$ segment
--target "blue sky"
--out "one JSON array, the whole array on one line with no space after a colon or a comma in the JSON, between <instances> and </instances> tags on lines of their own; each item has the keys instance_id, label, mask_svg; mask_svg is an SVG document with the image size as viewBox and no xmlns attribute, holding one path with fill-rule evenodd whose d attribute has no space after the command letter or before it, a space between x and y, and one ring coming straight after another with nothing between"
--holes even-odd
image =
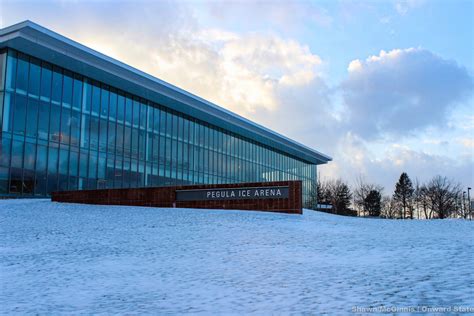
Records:
<instances>
[{"instance_id":1,"label":"blue sky","mask_svg":"<svg viewBox=\"0 0 474 316\"><path fill-rule=\"evenodd\" d=\"M183 88L332 156L335 161L319 169L323 178L341 177L352 184L360 177L385 186L385 194L390 194L401 172L408 172L410 177L425 181L437 174L445 175L467 186L474 185L474 39L474 6L472 1L425 1L421 0L391 1L188 1L184 2L146 1L141 2L49 1L12 2L3 0L0 5L0 23L2 27L27 19L31 20L164 80Z\"/></svg>"}]
</instances>

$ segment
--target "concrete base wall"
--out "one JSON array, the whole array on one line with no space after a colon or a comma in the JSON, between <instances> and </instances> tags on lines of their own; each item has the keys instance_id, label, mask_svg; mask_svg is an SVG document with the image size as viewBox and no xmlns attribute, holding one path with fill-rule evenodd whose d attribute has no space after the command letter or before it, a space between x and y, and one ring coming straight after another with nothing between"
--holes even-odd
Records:
<instances>
[{"instance_id":1,"label":"concrete base wall","mask_svg":"<svg viewBox=\"0 0 474 316\"><path fill-rule=\"evenodd\" d=\"M72 191L52 192L52 201L57 202L80 203L88 204L111 205L122 205L164 207L194 208L217 209L255 210L296 214L302 214L302 185L301 181L280 181L276 182L247 183L231 184L199 185L183 186L140 188L118 189L107 189ZM176 190L203 189L226 188L263 187L270 187L273 186L289 186L289 198L269 199L221 200L193 201L176 201Z\"/></svg>"}]
</instances>

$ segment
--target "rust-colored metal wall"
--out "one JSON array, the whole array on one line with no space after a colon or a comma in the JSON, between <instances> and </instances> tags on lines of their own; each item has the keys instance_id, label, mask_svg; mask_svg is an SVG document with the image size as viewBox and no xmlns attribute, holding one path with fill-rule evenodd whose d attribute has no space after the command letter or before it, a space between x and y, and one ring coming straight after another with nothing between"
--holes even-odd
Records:
<instances>
[{"instance_id":1,"label":"rust-colored metal wall","mask_svg":"<svg viewBox=\"0 0 474 316\"><path fill-rule=\"evenodd\" d=\"M302 214L302 185L301 181L280 181L276 182L244 183L232 184L196 185L164 187L118 189L107 189L52 192L52 201L57 202L80 203L88 204L111 205L122 205L141 206L195 208L216 209L254 210L298 214ZM289 186L289 191L288 198L258 199L222 200L188 201L176 201L176 190L203 189L230 188L259 187L271 187L274 186Z\"/></svg>"}]
</instances>

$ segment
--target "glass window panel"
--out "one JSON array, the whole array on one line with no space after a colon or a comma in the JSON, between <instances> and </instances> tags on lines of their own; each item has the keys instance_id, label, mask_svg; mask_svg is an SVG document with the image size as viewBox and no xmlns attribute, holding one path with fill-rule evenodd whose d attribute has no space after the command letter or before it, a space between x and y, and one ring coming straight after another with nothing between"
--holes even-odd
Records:
<instances>
[{"instance_id":1,"label":"glass window panel","mask_svg":"<svg viewBox=\"0 0 474 316\"><path fill-rule=\"evenodd\" d=\"M115 120L117 116L117 94L113 92L110 92L109 109L109 117L110 119Z\"/></svg>"},{"instance_id":2,"label":"glass window panel","mask_svg":"<svg viewBox=\"0 0 474 316\"><path fill-rule=\"evenodd\" d=\"M124 136L123 138L124 132L124 128L122 124L117 123L116 140L116 150L117 154L121 155L123 154L124 140Z\"/></svg>"},{"instance_id":3,"label":"glass window panel","mask_svg":"<svg viewBox=\"0 0 474 316\"><path fill-rule=\"evenodd\" d=\"M39 97L40 87L40 74L41 72L40 61L36 59L32 58L30 65L29 84L29 94L35 97Z\"/></svg>"},{"instance_id":4,"label":"glass window panel","mask_svg":"<svg viewBox=\"0 0 474 316\"><path fill-rule=\"evenodd\" d=\"M80 113L74 110L73 109L70 121L71 129L70 135L71 145L76 146L80 145L79 144L80 134Z\"/></svg>"},{"instance_id":5,"label":"glass window panel","mask_svg":"<svg viewBox=\"0 0 474 316\"><path fill-rule=\"evenodd\" d=\"M26 132L27 136L33 137L37 137L38 115L38 108L39 108L38 104L38 100L37 100L30 98L27 107L27 120L28 124L26 126Z\"/></svg>"},{"instance_id":6,"label":"glass window panel","mask_svg":"<svg viewBox=\"0 0 474 316\"><path fill-rule=\"evenodd\" d=\"M61 107L57 104L51 103L50 120L50 127L49 125L50 131L49 129L50 140L53 141L58 142L59 140L60 131L61 115Z\"/></svg>"},{"instance_id":7,"label":"glass window panel","mask_svg":"<svg viewBox=\"0 0 474 316\"><path fill-rule=\"evenodd\" d=\"M11 51L8 52L7 61L6 82L6 88L8 91L12 91L15 89L16 85L16 78L17 62L16 53Z\"/></svg>"},{"instance_id":8,"label":"glass window panel","mask_svg":"<svg viewBox=\"0 0 474 316\"><path fill-rule=\"evenodd\" d=\"M9 173L9 169L4 167L0 167L0 194L4 194L8 193L8 183Z\"/></svg>"},{"instance_id":9,"label":"glass window panel","mask_svg":"<svg viewBox=\"0 0 474 316\"><path fill-rule=\"evenodd\" d=\"M139 133L139 159L143 160L145 159L146 147L146 132L142 130L140 130Z\"/></svg>"},{"instance_id":10,"label":"glass window panel","mask_svg":"<svg viewBox=\"0 0 474 316\"><path fill-rule=\"evenodd\" d=\"M160 116L160 112L161 112L158 108L154 108L153 111L154 111L153 126L153 130L155 133L159 133Z\"/></svg>"},{"instance_id":11,"label":"glass window panel","mask_svg":"<svg viewBox=\"0 0 474 316\"><path fill-rule=\"evenodd\" d=\"M36 164L36 170L39 171L44 172L46 171L47 155L47 148L46 146L38 145L37 149Z\"/></svg>"},{"instance_id":12,"label":"glass window panel","mask_svg":"<svg viewBox=\"0 0 474 316\"><path fill-rule=\"evenodd\" d=\"M88 173L88 154L87 152L81 151L79 157L80 157L79 162L79 173L80 177L87 177Z\"/></svg>"},{"instance_id":13,"label":"glass window panel","mask_svg":"<svg viewBox=\"0 0 474 316\"><path fill-rule=\"evenodd\" d=\"M62 108L61 113L61 127L60 142L68 144L70 140L70 136L71 116L71 110L67 108Z\"/></svg>"},{"instance_id":14,"label":"glass window panel","mask_svg":"<svg viewBox=\"0 0 474 316\"><path fill-rule=\"evenodd\" d=\"M8 167L10 162L10 155L11 141L10 139L2 138L0 140L0 166L3 166Z\"/></svg>"},{"instance_id":15,"label":"glass window panel","mask_svg":"<svg viewBox=\"0 0 474 316\"><path fill-rule=\"evenodd\" d=\"M123 144L124 142L124 147L123 152L124 150L124 155L129 156L130 156L131 151L132 133L131 128L127 126L126 126L124 130L124 137Z\"/></svg>"},{"instance_id":16,"label":"glass window panel","mask_svg":"<svg viewBox=\"0 0 474 316\"><path fill-rule=\"evenodd\" d=\"M91 117L90 120L90 148L96 150L98 149L99 135L99 119L96 117Z\"/></svg>"},{"instance_id":17,"label":"glass window panel","mask_svg":"<svg viewBox=\"0 0 474 316\"><path fill-rule=\"evenodd\" d=\"M100 179L105 179L106 177L106 162L107 162L105 153L99 153L98 164L98 173L97 178Z\"/></svg>"},{"instance_id":18,"label":"glass window panel","mask_svg":"<svg viewBox=\"0 0 474 316\"><path fill-rule=\"evenodd\" d=\"M21 95L16 95L15 100L14 114L13 131L18 134L24 135L25 131L26 111L26 107L27 99L25 96Z\"/></svg>"},{"instance_id":19,"label":"glass window panel","mask_svg":"<svg viewBox=\"0 0 474 316\"><path fill-rule=\"evenodd\" d=\"M100 112L100 92L101 92L100 88L97 83L94 83L92 86L92 113L98 115Z\"/></svg>"},{"instance_id":20,"label":"glass window panel","mask_svg":"<svg viewBox=\"0 0 474 316\"><path fill-rule=\"evenodd\" d=\"M11 168L10 173L10 193L22 194L21 193L23 185L22 180L22 169L16 168Z\"/></svg>"},{"instance_id":21,"label":"glass window panel","mask_svg":"<svg viewBox=\"0 0 474 316\"><path fill-rule=\"evenodd\" d=\"M52 86L52 101L56 103L56 104L60 104L61 100L62 88L62 75L61 71L62 70L57 67L53 67Z\"/></svg>"},{"instance_id":22,"label":"glass window panel","mask_svg":"<svg viewBox=\"0 0 474 316\"><path fill-rule=\"evenodd\" d=\"M35 170L36 152L36 144L32 143L25 143L25 153L23 165L23 168L31 170Z\"/></svg>"},{"instance_id":23,"label":"glass window panel","mask_svg":"<svg viewBox=\"0 0 474 316\"><path fill-rule=\"evenodd\" d=\"M73 83L72 74L68 72L65 72L63 78L63 92L62 99L63 105L67 107L71 107L72 103L72 95Z\"/></svg>"},{"instance_id":24,"label":"glass window panel","mask_svg":"<svg viewBox=\"0 0 474 316\"><path fill-rule=\"evenodd\" d=\"M125 121L127 125L131 125L132 123L133 104L132 100L128 97L126 98L125 109Z\"/></svg>"},{"instance_id":25,"label":"glass window panel","mask_svg":"<svg viewBox=\"0 0 474 316\"><path fill-rule=\"evenodd\" d=\"M141 129L145 129L146 128L147 116L147 107L144 103L140 102L140 127Z\"/></svg>"},{"instance_id":26,"label":"glass window panel","mask_svg":"<svg viewBox=\"0 0 474 316\"><path fill-rule=\"evenodd\" d=\"M116 135L115 122L113 121L109 121L108 124L108 152L112 154L115 152Z\"/></svg>"},{"instance_id":27,"label":"glass window panel","mask_svg":"<svg viewBox=\"0 0 474 316\"><path fill-rule=\"evenodd\" d=\"M28 57L25 55L20 53L18 56L17 72L16 81L16 91L25 95L28 87L28 78L29 66Z\"/></svg>"},{"instance_id":28,"label":"glass window panel","mask_svg":"<svg viewBox=\"0 0 474 316\"><path fill-rule=\"evenodd\" d=\"M48 139L49 119L49 112L50 106L49 102L40 101L39 105L38 124L38 137L41 139Z\"/></svg>"},{"instance_id":29,"label":"glass window panel","mask_svg":"<svg viewBox=\"0 0 474 316\"><path fill-rule=\"evenodd\" d=\"M167 116L167 112L161 111L160 120L160 134L165 135L166 133L166 126Z\"/></svg>"},{"instance_id":30,"label":"glass window panel","mask_svg":"<svg viewBox=\"0 0 474 316\"><path fill-rule=\"evenodd\" d=\"M118 95L117 102L117 119L119 122L123 122L124 121L125 113L125 100L124 96L120 95Z\"/></svg>"},{"instance_id":31,"label":"glass window panel","mask_svg":"<svg viewBox=\"0 0 474 316\"><path fill-rule=\"evenodd\" d=\"M82 95L83 93L82 105L83 113L91 113L92 87L91 85L86 78L83 84L83 90Z\"/></svg>"},{"instance_id":32,"label":"glass window panel","mask_svg":"<svg viewBox=\"0 0 474 316\"><path fill-rule=\"evenodd\" d=\"M1 130L5 132L12 132L13 115L14 101L14 94L7 93L6 92L4 96L3 113L3 120L2 125L3 125Z\"/></svg>"},{"instance_id":33,"label":"glass window panel","mask_svg":"<svg viewBox=\"0 0 474 316\"><path fill-rule=\"evenodd\" d=\"M131 147L132 152L131 152L133 157L137 157L138 153L138 130L135 128L132 129L132 134Z\"/></svg>"},{"instance_id":34,"label":"glass window panel","mask_svg":"<svg viewBox=\"0 0 474 316\"><path fill-rule=\"evenodd\" d=\"M91 151L89 155L89 178L92 179L96 179L97 173L97 152L93 151Z\"/></svg>"},{"instance_id":35,"label":"glass window panel","mask_svg":"<svg viewBox=\"0 0 474 316\"><path fill-rule=\"evenodd\" d=\"M74 109L81 109L83 87L81 79L77 76L74 78L73 85L73 98L72 105Z\"/></svg>"},{"instance_id":36,"label":"glass window panel","mask_svg":"<svg viewBox=\"0 0 474 316\"><path fill-rule=\"evenodd\" d=\"M102 151L106 151L107 143L107 134L108 124L107 120L101 118L100 121L100 130L99 149Z\"/></svg>"},{"instance_id":37,"label":"glass window panel","mask_svg":"<svg viewBox=\"0 0 474 316\"><path fill-rule=\"evenodd\" d=\"M44 100L49 101L51 96L51 85L52 75L51 66L48 64L44 63L42 64L41 73L40 96L42 100Z\"/></svg>"},{"instance_id":38,"label":"glass window panel","mask_svg":"<svg viewBox=\"0 0 474 316\"><path fill-rule=\"evenodd\" d=\"M109 103L109 91L103 88L101 90L101 108L100 112L102 117L108 117Z\"/></svg>"},{"instance_id":39,"label":"glass window panel","mask_svg":"<svg viewBox=\"0 0 474 316\"><path fill-rule=\"evenodd\" d=\"M133 125L134 127L138 127L140 118L140 104L138 101L134 100L133 103Z\"/></svg>"},{"instance_id":40,"label":"glass window panel","mask_svg":"<svg viewBox=\"0 0 474 316\"><path fill-rule=\"evenodd\" d=\"M56 173L57 171L58 153L58 149L56 148L51 147L49 148L48 159L48 172L51 173Z\"/></svg>"},{"instance_id":41,"label":"glass window panel","mask_svg":"<svg viewBox=\"0 0 474 316\"><path fill-rule=\"evenodd\" d=\"M64 149L60 149L59 154L59 173L65 175L67 175L68 171L68 164L69 154L68 150Z\"/></svg>"}]
</instances>

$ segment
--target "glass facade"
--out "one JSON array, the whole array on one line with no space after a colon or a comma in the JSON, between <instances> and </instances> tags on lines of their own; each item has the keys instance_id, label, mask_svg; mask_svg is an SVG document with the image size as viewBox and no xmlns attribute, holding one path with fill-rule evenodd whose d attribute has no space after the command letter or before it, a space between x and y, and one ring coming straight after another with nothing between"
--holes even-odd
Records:
<instances>
[{"instance_id":1,"label":"glass facade","mask_svg":"<svg viewBox=\"0 0 474 316\"><path fill-rule=\"evenodd\" d=\"M316 166L272 148L173 110L165 105L153 103L107 85L10 49L0 54L0 111L1 133L0 156L0 195L47 196L51 191L105 188L120 188L193 184L210 184L299 180L303 180L303 200L308 203L310 190L316 178Z\"/></svg>"}]
</instances>

